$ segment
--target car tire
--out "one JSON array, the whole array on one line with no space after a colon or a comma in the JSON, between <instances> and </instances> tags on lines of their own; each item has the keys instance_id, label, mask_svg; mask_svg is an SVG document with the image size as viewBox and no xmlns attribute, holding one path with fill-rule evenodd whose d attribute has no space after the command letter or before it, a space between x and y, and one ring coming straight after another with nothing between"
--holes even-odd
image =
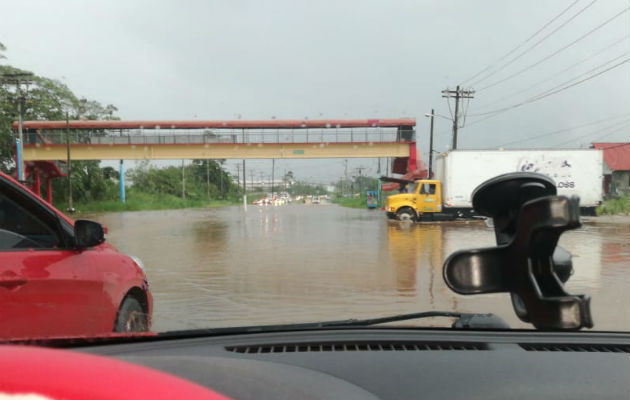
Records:
<instances>
[{"instance_id":1,"label":"car tire","mask_svg":"<svg viewBox=\"0 0 630 400\"><path fill-rule=\"evenodd\" d=\"M398 220L401 221L415 221L416 216L414 211L408 207L405 207L397 211L396 215Z\"/></svg>"},{"instance_id":2,"label":"car tire","mask_svg":"<svg viewBox=\"0 0 630 400\"><path fill-rule=\"evenodd\" d=\"M114 328L114 332L143 332L148 330L148 325L147 316L140 303L137 299L128 296L122 302L118 312L116 322Z\"/></svg>"}]
</instances>

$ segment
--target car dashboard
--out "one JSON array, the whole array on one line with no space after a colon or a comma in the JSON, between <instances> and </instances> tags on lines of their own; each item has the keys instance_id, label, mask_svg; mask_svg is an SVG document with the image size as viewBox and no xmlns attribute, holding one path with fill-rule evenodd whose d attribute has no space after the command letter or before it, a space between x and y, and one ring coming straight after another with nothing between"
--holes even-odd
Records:
<instances>
[{"instance_id":1,"label":"car dashboard","mask_svg":"<svg viewBox=\"0 0 630 400\"><path fill-rule=\"evenodd\" d=\"M436 329L393 328L363 328L359 329L334 329L288 332L256 333L176 339L155 338L145 342L83 347L74 350L111 357L162 371L194 382L235 399L467 399L471 398L496 399L529 399L534 398L579 399L606 398L617 399L630 397L630 333L618 333L507 331L471 331Z\"/></svg>"}]
</instances>

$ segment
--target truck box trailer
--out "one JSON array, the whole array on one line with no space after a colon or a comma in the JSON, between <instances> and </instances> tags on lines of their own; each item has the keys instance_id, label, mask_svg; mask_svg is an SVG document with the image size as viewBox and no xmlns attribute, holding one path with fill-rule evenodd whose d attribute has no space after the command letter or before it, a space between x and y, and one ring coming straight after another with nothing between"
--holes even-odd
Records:
<instances>
[{"instance_id":1,"label":"truck box trailer","mask_svg":"<svg viewBox=\"0 0 630 400\"><path fill-rule=\"evenodd\" d=\"M575 150L456 150L438 156L437 163L436 178L442 182L443 206L446 212L456 213L461 212L468 213L472 212L471 194L478 185L488 179L501 174L512 172L537 172L551 177L556 183L559 195L580 196L580 204L584 214L593 214L595 208L601 203L603 195L603 154L600 150L590 149L577 149Z\"/></svg>"}]
</instances>

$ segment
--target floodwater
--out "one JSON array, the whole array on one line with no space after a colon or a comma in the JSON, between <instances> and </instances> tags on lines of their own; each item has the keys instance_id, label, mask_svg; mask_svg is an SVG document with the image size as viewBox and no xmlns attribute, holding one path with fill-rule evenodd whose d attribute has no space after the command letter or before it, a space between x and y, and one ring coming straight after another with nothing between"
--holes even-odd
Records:
<instances>
[{"instance_id":1,"label":"floodwater","mask_svg":"<svg viewBox=\"0 0 630 400\"><path fill-rule=\"evenodd\" d=\"M246 212L240 207L98 214L88 216L109 227L108 241L127 254L138 256L144 261L154 298L154 331L374 317L402 313L436 310L497 313L513 327L530 328L515 317L508 294L467 296L457 295L449 290L442 279L442 262L449 254L458 249L495 245L493 231L482 222L459 222L411 224L388 221L382 211L349 209L331 205L291 205L279 207L249 206ZM565 233L559 243L573 254L575 272L565 287L571 293L590 294L596 330L630 330L630 221L626 218L612 223L593 218L578 230ZM407 325L448 325L452 320L437 319L403 322Z\"/></svg>"}]
</instances>

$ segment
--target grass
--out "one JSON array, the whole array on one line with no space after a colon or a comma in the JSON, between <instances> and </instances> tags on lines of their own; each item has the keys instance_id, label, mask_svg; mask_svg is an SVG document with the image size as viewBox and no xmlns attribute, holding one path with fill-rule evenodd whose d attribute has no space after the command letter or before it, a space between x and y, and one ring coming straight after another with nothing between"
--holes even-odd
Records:
<instances>
[{"instance_id":1,"label":"grass","mask_svg":"<svg viewBox=\"0 0 630 400\"><path fill-rule=\"evenodd\" d=\"M367 209L367 196L360 196L358 197L337 197L333 198L332 202L341 206L345 207L361 209Z\"/></svg>"},{"instance_id":2,"label":"grass","mask_svg":"<svg viewBox=\"0 0 630 400\"><path fill-rule=\"evenodd\" d=\"M127 198L125 203L122 203L117 200L111 200L95 201L87 203L76 203L74 206L77 212L111 212L172 209L193 208L215 208L239 204L239 200L210 200L212 201L184 199L171 195L163 195L157 196L144 193L130 193ZM58 205L60 210L65 210L67 206L66 204Z\"/></svg>"},{"instance_id":3,"label":"grass","mask_svg":"<svg viewBox=\"0 0 630 400\"><path fill-rule=\"evenodd\" d=\"M623 214L628 215L630 212L630 196L626 195L615 199L610 199L605 201L602 205L598 207L596 211L598 215L614 215Z\"/></svg>"}]
</instances>

